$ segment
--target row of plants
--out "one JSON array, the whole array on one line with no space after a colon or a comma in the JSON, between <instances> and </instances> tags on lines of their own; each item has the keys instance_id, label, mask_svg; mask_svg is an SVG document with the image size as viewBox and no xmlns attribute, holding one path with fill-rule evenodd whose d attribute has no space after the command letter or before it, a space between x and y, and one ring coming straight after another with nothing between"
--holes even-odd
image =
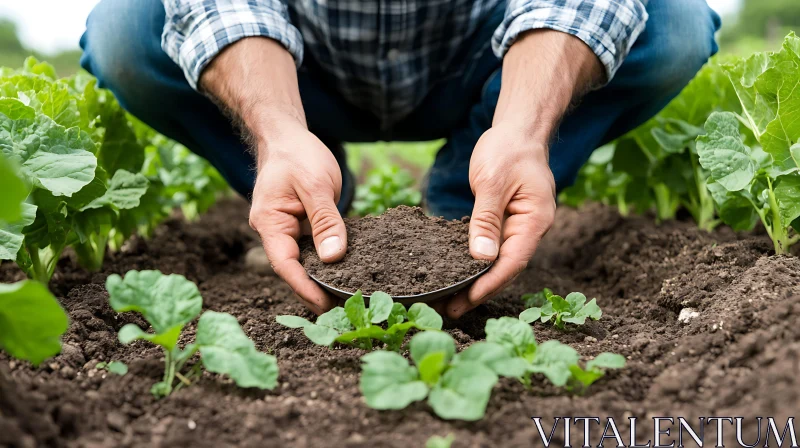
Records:
<instances>
[{"instance_id":1,"label":"row of plants","mask_svg":"<svg viewBox=\"0 0 800 448\"><path fill-rule=\"evenodd\" d=\"M604 375L606 370L625 367L625 358L619 354L603 353L581 366L580 356L576 350L555 340L537 343L531 323L536 320L549 321L545 316L559 314L552 322L563 331L565 322L582 325L586 318L599 319L602 313L593 298L587 305L586 297L579 293L569 294L566 300L547 291L539 294L547 303L564 302L566 309L556 304L556 311L547 315L547 308L529 308L517 318L507 317L488 320L485 327L486 341L476 342L457 354L455 339L442 330L442 317L425 303L414 303L408 310L385 293L377 292L371 295L368 308L360 291L347 300L345 304L319 316L314 323L300 317L288 315L275 317L278 323L291 328L301 328L310 341L318 345L332 347L335 342L371 351L361 357L362 367L360 389L368 406L381 410L399 410L425 398L435 414L444 419L478 420L483 417L493 389L501 377L516 378L528 389L532 388L532 374L541 374L556 386L580 393ZM412 328L418 331L404 346L406 333ZM410 361L399 353L408 350ZM531 312L538 312L538 318L530 318Z\"/></svg>"},{"instance_id":2,"label":"row of plants","mask_svg":"<svg viewBox=\"0 0 800 448\"><path fill-rule=\"evenodd\" d=\"M64 250L71 247L81 266L91 271L99 271L109 247L117 251L134 232L146 237L178 207L189 220L206 210L228 188L223 179L207 162L157 133L125 112L110 92L96 87L96 80L85 72L66 78L58 78L52 66L30 57L21 69L0 68L0 192L0 260L13 260L31 280L0 285L0 347L13 356L37 364L60 351L60 336L68 329L67 315L46 287Z\"/></svg>"},{"instance_id":3,"label":"row of plants","mask_svg":"<svg viewBox=\"0 0 800 448\"><path fill-rule=\"evenodd\" d=\"M622 215L654 210L658 221L674 219L680 207L687 210L701 229L712 231L721 221L737 230L751 230L759 222L766 228L778 254L787 253L791 245L800 240L800 150L800 96L796 93L800 78L800 39L793 32L786 37L780 51L755 54L747 58L714 61L706 65L692 82L656 117L612 143L596 151L581 170L576 184L561 193L560 202L577 207L588 200L616 205Z\"/></svg>"},{"instance_id":4,"label":"row of plants","mask_svg":"<svg viewBox=\"0 0 800 448\"><path fill-rule=\"evenodd\" d=\"M227 187L220 176L208 163L129 116L109 91L96 88L96 79L85 73L59 79L50 65L29 58L21 70L1 69L0 74L0 147L4 168L10 176L20 178L15 195L6 200L22 202L21 214L4 220L0 227L0 259L14 260L29 277L44 284L48 283L65 248L72 247L81 266L92 271L100 270L108 245L117 248L136 231L146 236L178 206L190 219L209 207Z\"/></svg>"}]
</instances>

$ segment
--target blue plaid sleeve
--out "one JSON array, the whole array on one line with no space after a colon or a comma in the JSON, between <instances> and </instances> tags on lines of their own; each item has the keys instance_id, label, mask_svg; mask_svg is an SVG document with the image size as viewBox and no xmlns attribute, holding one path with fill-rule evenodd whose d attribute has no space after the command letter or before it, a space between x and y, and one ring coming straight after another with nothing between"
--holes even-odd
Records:
<instances>
[{"instance_id":1,"label":"blue plaid sleeve","mask_svg":"<svg viewBox=\"0 0 800 448\"><path fill-rule=\"evenodd\" d=\"M303 39L297 28L291 24L285 0L163 0L166 12L166 20L162 36L162 48L182 69L188 81L193 88L197 89L197 83L204 68L215 56L227 46L243 38L253 36L262 36L274 39L280 43L292 54L298 67L302 64L303 52Z\"/></svg>"},{"instance_id":2,"label":"blue plaid sleeve","mask_svg":"<svg viewBox=\"0 0 800 448\"><path fill-rule=\"evenodd\" d=\"M607 82L611 80L629 52L636 39L643 30L648 16L645 7L647 0L509 0L504 20L494 34L492 43L495 54L502 58L519 35L525 31L544 28L556 30L574 35L587 44L598 57L605 67L607 76Z\"/></svg>"}]
</instances>

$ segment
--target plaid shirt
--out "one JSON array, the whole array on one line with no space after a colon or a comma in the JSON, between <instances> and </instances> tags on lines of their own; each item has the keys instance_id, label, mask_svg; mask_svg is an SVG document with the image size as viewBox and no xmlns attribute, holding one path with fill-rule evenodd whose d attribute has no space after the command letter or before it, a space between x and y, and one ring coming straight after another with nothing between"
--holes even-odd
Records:
<instances>
[{"instance_id":1,"label":"plaid shirt","mask_svg":"<svg viewBox=\"0 0 800 448\"><path fill-rule=\"evenodd\" d=\"M374 113L386 129L411 112L423 99L435 83L452 71L456 56L467 44L470 36L486 19L502 0L164 0L166 21L162 37L162 47L183 70L192 87L197 88L198 79L205 66L227 45L248 36L266 36L279 42L292 54L299 68L306 56L332 78L337 89L349 102ZM605 67L608 81L612 78L645 26L647 15L644 5L648 0L508 0L504 19L494 34L491 44L496 55L501 59L520 33L533 29L548 28L576 35L593 50Z\"/></svg>"}]
</instances>

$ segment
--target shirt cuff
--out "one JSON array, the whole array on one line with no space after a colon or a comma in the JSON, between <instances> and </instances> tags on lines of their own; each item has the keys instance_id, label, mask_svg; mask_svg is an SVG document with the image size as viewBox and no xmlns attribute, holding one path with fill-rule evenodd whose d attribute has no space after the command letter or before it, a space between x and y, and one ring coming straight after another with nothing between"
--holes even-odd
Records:
<instances>
[{"instance_id":1,"label":"shirt cuff","mask_svg":"<svg viewBox=\"0 0 800 448\"><path fill-rule=\"evenodd\" d=\"M550 29L570 34L582 40L597 56L605 68L606 82L610 82L628 54L635 41L644 29L648 15L641 0L610 0L597 2L587 8L587 2L575 0L561 0L558 5L541 5L536 2L527 2L513 10L507 11L505 19L495 32L492 43L495 54L502 58L521 33L536 29Z\"/></svg>"},{"instance_id":2,"label":"shirt cuff","mask_svg":"<svg viewBox=\"0 0 800 448\"><path fill-rule=\"evenodd\" d=\"M219 6L226 2L203 2L212 6L194 4L180 7L167 8L167 16L162 38L162 48L182 69L187 80L193 89L198 90L198 83L201 73L211 60L227 46L243 38L257 36L271 38L282 44L293 57L298 68L303 62L303 40L299 30L287 20L288 14L285 10L277 11L272 8L252 5L255 2L244 2L243 6L232 2Z\"/></svg>"}]
</instances>

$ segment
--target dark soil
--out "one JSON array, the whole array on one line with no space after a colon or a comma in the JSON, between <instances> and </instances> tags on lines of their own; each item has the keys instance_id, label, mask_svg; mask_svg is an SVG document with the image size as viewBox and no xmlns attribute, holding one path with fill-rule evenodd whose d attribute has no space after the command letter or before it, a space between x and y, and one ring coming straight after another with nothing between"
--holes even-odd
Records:
<instances>
[{"instance_id":1,"label":"dark soil","mask_svg":"<svg viewBox=\"0 0 800 448\"><path fill-rule=\"evenodd\" d=\"M346 291L354 292L360 288L366 295L380 290L394 296L409 296L442 289L469 278L489 266L490 262L473 259L469 252L468 234L469 230L468 218L458 221L426 216L420 207L400 206L389 210L377 217L353 218L346 219L348 246L346 255L340 262L329 264L322 263L317 255L312 238L306 237L300 241L301 261L308 272L320 281Z\"/></svg>"},{"instance_id":2,"label":"dark soil","mask_svg":"<svg viewBox=\"0 0 800 448\"><path fill-rule=\"evenodd\" d=\"M462 348L483 338L487 318L518 314L522 309L521 294L548 287L560 294L579 290L596 299L603 310L603 319L563 333L537 322L535 328L539 342L556 338L588 357L606 351L622 353L629 359L627 368L610 373L581 396L573 396L536 377L532 392L505 378L495 388L485 419L471 423L442 421L421 402L403 411L381 412L366 408L358 390L360 350L348 348L327 349L310 344L301 332L275 324L275 315L292 314L310 317L281 280L248 272L243 262L245 251L259 243L247 227L247 204L228 200L195 223L169 222L149 241L135 240L109 259L102 273L90 274L78 269L70 257L63 258L51 286L72 318L62 353L36 369L0 354L0 446L130 447L175 446L421 447L431 435L455 434L455 447L519 447L542 446L531 416L542 416L548 428L554 416L614 416L627 443L627 417L639 417L640 444L653 437L652 416L682 416L696 423L699 416L745 416L745 441L755 442L755 416L773 416L782 430L788 416L797 416L800 396L800 258L771 255L769 239L762 235L736 235L724 229L708 235L688 223L672 222L657 226L648 218L623 219L606 207L592 206L579 211L560 209L554 229L546 236L532 264L506 292L458 321L445 324ZM110 309L103 285L106 275L133 269L154 269L182 274L199 283L205 308L234 314L259 349L276 354L281 368L280 386L274 391L240 390L221 376L205 373L197 384L158 402L147 391L161 377L163 361L160 351L142 340L126 347L117 342L116 331L128 322L145 323L134 314L117 314ZM129 364L131 372L122 377L94 370L97 361L118 360ZM0 281L15 281L22 275L8 262L0 267ZM677 315L689 306L700 314L686 323L678 322ZM725 423L725 438L734 447L733 425ZM583 441L579 425L573 426L572 442ZM714 426L706 430L706 446L713 446ZM189 325L183 343L193 338L194 325ZM563 446L563 429L553 437Z\"/></svg>"}]
</instances>

